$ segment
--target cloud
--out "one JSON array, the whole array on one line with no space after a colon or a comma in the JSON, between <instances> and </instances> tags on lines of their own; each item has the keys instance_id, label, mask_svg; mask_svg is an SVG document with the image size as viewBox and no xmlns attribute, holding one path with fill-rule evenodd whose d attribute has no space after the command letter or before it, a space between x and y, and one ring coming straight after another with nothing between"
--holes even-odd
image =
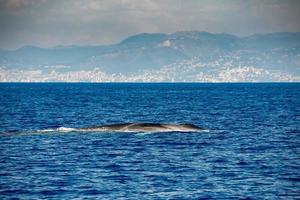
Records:
<instances>
[{"instance_id":1,"label":"cloud","mask_svg":"<svg viewBox=\"0 0 300 200\"><path fill-rule=\"evenodd\" d=\"M0 0L0 25L1 29L0 38L0 48L16 48L28 44L48 47L48 46L77 44L81 45L90 44L90 45L115 43L130 35L145 32L162 32L169 33L181 30L202 30L212 32L225 32L240 35L246 35L257 33L287 31L300 31L299 15L300 1L294 0L276 1L278 0L254 0L250 1L238 0L228 0L224 1L218 0Z\"/></svg>"}]
</instances>

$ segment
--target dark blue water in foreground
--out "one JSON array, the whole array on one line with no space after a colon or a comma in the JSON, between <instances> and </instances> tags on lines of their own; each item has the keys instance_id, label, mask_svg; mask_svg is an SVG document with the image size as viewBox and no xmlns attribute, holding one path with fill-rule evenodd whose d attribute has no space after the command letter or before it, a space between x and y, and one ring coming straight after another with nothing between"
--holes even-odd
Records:
<instances>
[{"instance_id":1,"label":"dark blue water in foreground","mask_svg":"<svg viewBox=\"0 0 300 200\"><path fill-rule=\"evenodd\" d=\"M300 84L0 84L0 199L9 199L14 197L24 199L71 199L75 198L108 199L128 198L133 199L266 199L293 199L300 198ZM153 122L192 123L210 130L209 132L193 133L104 133L58 132L54 130L59 127L69 127L73 128L121 122ZM38 130L53 130L52 132L38 132Z\"/></svg>"}]
</instances>

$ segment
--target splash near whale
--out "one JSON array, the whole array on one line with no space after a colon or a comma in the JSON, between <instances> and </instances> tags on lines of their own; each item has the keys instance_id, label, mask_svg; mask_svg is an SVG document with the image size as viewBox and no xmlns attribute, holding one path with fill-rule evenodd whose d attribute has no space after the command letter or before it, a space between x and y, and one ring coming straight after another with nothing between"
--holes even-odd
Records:
<instances>
[{"instance_id":1,"label":"splash near whale","mask_svg":"<svg viewBox=\"0 0 300 200\"><path fill-rule=\"evenodd\" d=\"M83 128L77 129L80 131L105 131L124 132L196 132L203 131L204 129L192 124L174 124L154 123L125 123L121 124L114 124L98 126Z\"/></svg>"}]
</instances>

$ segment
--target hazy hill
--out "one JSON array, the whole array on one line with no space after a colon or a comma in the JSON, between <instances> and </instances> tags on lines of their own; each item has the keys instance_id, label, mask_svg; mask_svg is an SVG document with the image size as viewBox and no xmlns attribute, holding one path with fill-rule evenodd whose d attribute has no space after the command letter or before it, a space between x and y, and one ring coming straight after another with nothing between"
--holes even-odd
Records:
<instances>
[{"instance_id":1,"label":"hazy hill","mask_svg":"<svg viewBox=\"0 0 300 200\"><path fill-rule=\"evenodd\" d=\"M248 67L275 73L284 74L288 76L300 76L300 33L281 33L257 34L246 37L239 37L228 34L215 34L206 32L192 31L180 31L169 35L160 33L143 33L129 37L117 44L102 46L62 46L50 48L42 48L31 46L27 46L12 51L0 50L0 68L7 70L39 70L43 72L54 70L58 73L63 73L82 70L87 71L96 69L108 74L121 74L125 76L134 75L141 75L146 72L152 73L168 69L169 77L172 72L174 80L185 81L193 80L192 75L196 73L213 77L222 70Z\"/></svg>"}]
</instances>

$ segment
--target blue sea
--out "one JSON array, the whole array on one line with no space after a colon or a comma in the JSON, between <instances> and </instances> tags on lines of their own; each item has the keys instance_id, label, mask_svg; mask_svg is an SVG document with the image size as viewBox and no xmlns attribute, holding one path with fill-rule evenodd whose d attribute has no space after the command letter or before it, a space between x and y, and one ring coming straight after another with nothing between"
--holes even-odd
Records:
<instances>
[{"instance_id":1,"label":"blue sea","mask_svg":"<svg viewBox=\"0 0 300 200\"><path fill-rule=\"evenodd\" d=\"M0 199L300 199L300 83L238 83L234 84L160 83L145 84L139 83L104 83L100 84L86 83L1 83L0 88ZM208 131L191 133L171 132L134 133L122 132L89 132L71 131L77 128L127 122L192 123Z\"/></svg>"}]
</instances>

